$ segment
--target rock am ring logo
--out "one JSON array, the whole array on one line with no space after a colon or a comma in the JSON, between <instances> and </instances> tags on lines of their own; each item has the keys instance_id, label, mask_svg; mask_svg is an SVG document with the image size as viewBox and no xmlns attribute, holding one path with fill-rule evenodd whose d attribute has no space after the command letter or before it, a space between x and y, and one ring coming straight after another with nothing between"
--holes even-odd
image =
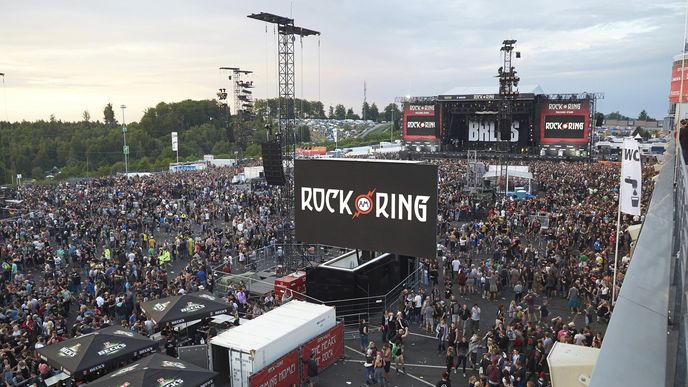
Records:
<instances>
[{"instance_id":1,"label":"rock am ring logo","mask_svg":"<svg viewBox=\"0 0 688 387\"><path fill-rule=\"evenodd\" d=\"M360 215L365 215L369 214L372 210L374 206L373 198L372 196L376 190L374 189L366 194L361 194L357 196L354 203L354 207L356 211L352 218L353 219L357 218Z\"/></svg>"}]
</instances>

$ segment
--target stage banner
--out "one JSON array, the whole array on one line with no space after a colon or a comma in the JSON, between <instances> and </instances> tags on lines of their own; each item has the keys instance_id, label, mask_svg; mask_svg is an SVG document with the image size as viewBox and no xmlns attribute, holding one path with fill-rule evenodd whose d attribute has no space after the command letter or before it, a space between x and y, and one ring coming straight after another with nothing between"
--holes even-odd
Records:
<instances>
[{"instance_id":1,"label":"stage banner","mask_svg":"<svg viewBox=\"0 0 688 387\"><path fill-rule=\"evenodd\" d=\"M583 100L549 100L540 104L540 144L583 145L587 144L589 140L588 137L590 122L590 100L585 99Z\"/></svg>"},{"instance_id":2,"label":"stage banner","mask_svg":"<svg viewBox=\"0 0 688 387\"><path fill-rule=\"evenodd\" d=\"M302 358L306 360L310 359L311 353L313 353L313 357L317 363L319 372L333 364L342 357L344 348L343 337L343 325L340 323L323 334L304 344L302 351ZM307 378L308 374L307 370L307 366L304 362L303 367L303 381Z\"/></svg>"},{"instance_id":3,"label":"stage banner","mask_svg":"<svg viewBox=\"0 0 688 387\"><path fill-rule=\"evenodd\" d=\"M672 67L672 74L670 87L670 91L669 102L672 103L684 102L688 101L688 73L684 73L681 64L677 64ZM683 96L680 96L682 85L683 87Z\"/></svg>"},{"instance_id":4,"label":"stage banner","mask_svg":"<svg viewBox=\"0 0 688 387\"><path fill-rule=\"evenodd\" d=\"M438 139L440 124L438 119L440 114L436 110L436 105L433 103L407 103L404 104L403 131L404 139L408 141L419 140L434 140Z\"/></svg>"},{"instance_id":5,"label":"stage banner","mask_svg":"<svg viewBox=\"0 0 688 387\"><path fill-rule=\"evenodd\" d=\"M297 349L290 352L270 365L255 373L249 377L249 383L250 387L290 387L299 383L298 365L299 361L299 351Z\"/></svg>"},{"instance_id":6,"label":"stage banner","mask_svg":"<svg viewBox=\"0 0 688 387\"><path fill-rule=\"evenodd\" d=\"M297 159L295 163L295 234L298 241L306 243L316 243L381 252L394 253L417 257L434 257L436 252L437 198L438 176L437 166L418 162L335 159L317 159L303 160Z\"/></svg>"},{"instance_id":7,"label":"stage banner","mask_svg":"<svg viewBox=\"0 0 688 387\"><path fill-rule=\"evenodd\" d=\"M639 145L636 140L629 138L624 138L623 143L623 157L621 165L620 188L620 211L627 214L634 215L640 215L640 200L642 196L642 172Z\"/></svg>"}]
</instances>

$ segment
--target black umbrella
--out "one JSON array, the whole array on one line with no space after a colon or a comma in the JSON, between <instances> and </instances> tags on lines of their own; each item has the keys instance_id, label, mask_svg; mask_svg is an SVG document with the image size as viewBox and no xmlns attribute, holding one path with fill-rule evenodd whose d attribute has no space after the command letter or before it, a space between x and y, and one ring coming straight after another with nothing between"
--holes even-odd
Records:
<instances>
[{"instance_id":1,"label":"black umbrella","mask_svg":"<svg viewBox=\"0 0 688 387\"><path fill-rule=\"evenodd\" d=\"M157 343L147 337L118 326L106 328L87 334L37 349L40 357L52 366L70 375L88 374L116 364L121 361L130 360L136 356L154 351L158 347Z\"/></svg>"},{"instance_id":2,"label":"black umbrella","mask_svg":"<svg viewBox=\"0 0 688 387\"><path fill-rule=\"evenodd\" d=\"M141 304L141 308L147 316L154 322L158 324L163 324L167 323L176 324L192 321L221 314L227 313L229 309L229 305L223 300L207 292L197 292L183 295L179 295L157 300L146 301Z\"/></svg>"},{"instance_id":3,"label":"black umbrella","mask_svg":"<svg viewBox=\"0 0 688 387\"><path fill-rule=\"evenodd\" d=\"M153 387L174 387L178 386L189 387L202 387L210 385L217 373L169 356L160 354L152 354L115 372L106 375L87 385L84 387L136 387L140 386Z\"/></svg>"}]
</instances>

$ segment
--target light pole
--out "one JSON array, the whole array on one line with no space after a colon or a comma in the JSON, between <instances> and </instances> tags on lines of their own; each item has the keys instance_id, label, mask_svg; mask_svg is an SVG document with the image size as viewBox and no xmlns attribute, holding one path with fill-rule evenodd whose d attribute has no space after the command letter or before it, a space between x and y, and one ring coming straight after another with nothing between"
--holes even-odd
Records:
<instances>
[{"instance_id":1,"label":"light pole","mask_svg":"<svg viewBox=\"0 0 688 387\"><path fill-rule=\"evenodd\" d=\"M124 145L123 146L123 151L125 163L125 176L128 176L128 159L129 149L126 142L126 138L127 128L126 128L124 112L126 108L126 107L123 103L120 107L122 110L122 125L123 123L122 129Z\"/></svg>"},{"instance_id":2,"label":"light pole","mask_svg":"<svg viewBox=\"0 0 688 387\"><path fill-rule=\"evenodd\" d=\"M394 107L391 112L391 117L390 136L390 141L392 144L393 140L393 135L394 119L394 113L396 109L396 104L395 102Z\"/></svg>"}]
</instances>

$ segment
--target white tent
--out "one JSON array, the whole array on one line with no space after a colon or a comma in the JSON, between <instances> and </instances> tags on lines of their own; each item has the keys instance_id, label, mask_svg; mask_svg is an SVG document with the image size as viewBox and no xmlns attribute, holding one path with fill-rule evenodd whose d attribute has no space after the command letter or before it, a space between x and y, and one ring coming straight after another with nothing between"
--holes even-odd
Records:
<instances>
[{"instance_id":1,"label":"white tent","mask_svg":"<svg viewBox=\"0 0 688 387\"><path fill-rule=\"evenodd\" d=\"M580 346L556 342L552 348L547 358L551 376L552 387L582 387L588 385L599 354L599 349L585 346Z\"/></svg>"},{"instance_id":2,"label":"white tent","mask_svg":"<svg viewBox=\"0 0 688 387\"><path fill-rule=\"evenodd\" d=\"M627 230L630 236L632 241L636 241L638 237L642 227L642 224L638 224L636 225L632 225L627 228Z\"/></svg>"},{"instance_id":3,"label":"white tent","mask_svg":"<svg viewBox=\"0 0 688 387\"><path fill-rule=\"evenodd\" d=\"M509 178L516 177L523 178L528 180L528 193L532 192L531 191L531 180L533 180L533 174L529 172L529 166L506 166L506 177L501 169L501 166L495 165L490 165L488 171L483 175L483 179L495 179L502 174L502 177L505 177L508 185Z\"/></svg>"}]
</instances>

